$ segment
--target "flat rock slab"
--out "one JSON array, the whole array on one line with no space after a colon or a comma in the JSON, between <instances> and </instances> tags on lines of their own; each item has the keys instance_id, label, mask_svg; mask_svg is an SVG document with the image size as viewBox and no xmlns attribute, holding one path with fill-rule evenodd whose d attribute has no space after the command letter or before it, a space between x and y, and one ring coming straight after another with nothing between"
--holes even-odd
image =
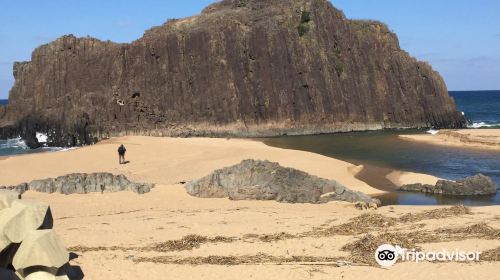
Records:
<instances>
[{"instance_id":1,"label":"flat rock slab","mask_svg":"<svg viewBox=\"0 0 500 280\"><path fill-rule=\"evenodd\" d=\"M497 186L490 177L478 173L477 175L471 176L464 179L455 181L439 180L436 185L420 184L413 184L403 185L399 190L406 191L421 192L425 193L438 194L461 196L488 195L494 195L497 191Z\"/></svg>"},{"instance_id":2,"label":"flat rock slab","mask_svg":"<svg viewBox=\"0 0 500 280\"><path fill-rule=\"evenodd\" d=\"M94 192L108 192L131 191L140 194L148 193L154 186L154 184L146 183L138 183L130 181L123 175L114 175L110 173L76 173L57 177L39 180L34 180L29 183L25 183L15 186L2 186L0 189L5 189L14 190L20 193L22 193L28 190L47 193L51 193L74 194L72 193L84 194Z\"/></svg>"},{"instance_id":3,"label":"flat rock slab","mask_svg":"<svg viewBox=\"0 0 500 280\"><path fill-rule=\"evenodd\" d=\"M200 179L188 183L185 188L189 194L197 197L210 198L222 198L227 197L234 200L275 200L280 202L297 203L323 203L334 200L353 202L362 201L368 203L381 204L378 200L374 199L363 193L350 190L334 180L329 180L317 177L296 169L283 167L276 163L267 161L253 160L244 160L239 164L214 171L213 173Z\"/></svg>"}]
</instances>

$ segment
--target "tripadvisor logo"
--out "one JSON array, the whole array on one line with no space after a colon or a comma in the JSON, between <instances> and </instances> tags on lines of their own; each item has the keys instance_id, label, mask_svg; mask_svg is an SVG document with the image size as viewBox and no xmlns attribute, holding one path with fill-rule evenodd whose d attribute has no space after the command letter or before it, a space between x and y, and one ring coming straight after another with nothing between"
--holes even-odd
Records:
<instances>
[{"instance_id":1,"label":"tripadvisor logo","mask_svg":"<svg viewBox=\"0 0 500 280\"><path fill-rule=\"evenodd\" d=\"M399 259L402 261L418 262L427 261L436 262L434 261L446 262L450 261L461 262L479 261L481 252L477 252L471 251L467 252L456 249L451 251L445 249L438 251L430 251L426 252L413 249L406 249L399 246L395 246L388 244L380 245L375 252L375 259L380 266L385 267L389 267L395 264Z\"/></svg>"}]
</instances>

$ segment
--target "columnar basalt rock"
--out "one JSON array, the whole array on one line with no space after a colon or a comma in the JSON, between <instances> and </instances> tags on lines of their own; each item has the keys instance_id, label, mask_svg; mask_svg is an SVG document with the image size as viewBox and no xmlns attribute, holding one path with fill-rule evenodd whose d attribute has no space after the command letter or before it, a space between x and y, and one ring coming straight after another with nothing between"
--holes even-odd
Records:
<instances>
[{"instance_id":1,"label":"columnar basalt rock","mask_svg":"<svg viewBox=\"0 0 500 280\"><path fill-rule=\"evenodd\" d=\"M384 24L373 21L349 20L327 0L224 0L211 5L199 15L183 19L172 20L146 31L143 37L129 44L121 44L89 38L77 38L69 34L34 50L31 61L14 64L15 83L10 93L8 107L0 109L0 133L4 138L20 133L31 147L37 147L35 131L48 133L48 146L68 146L92 143L104 137L124 134L192 136L201 135L267 136L285 134L303 134L404 127L461 127L465 125L464 117L458 112L442 78L429 64L417 61L400 48L397 37Z\"/></svg>"},{"instance_id":2,"label":"columnar basalt rock","mask_svg":"<svg viewBox=\"0 0 500 280\"><path fill-rule=\"evenodd\" d=\"M296 169L283 167L276 163L267 161L251 160L245 160L236 165L222 169L216 170L211 174L198 180L189 182L185 187L189 194L197 197L206 198L223 198L227 197L234 200L275 200L280 202L297 203L325 203L331 201L363 202L367 204L375 205L379 205L380 201L372 198L361 192L350 190L334 180L329 180L317 177Z\"/></svg>"}]
</instances>

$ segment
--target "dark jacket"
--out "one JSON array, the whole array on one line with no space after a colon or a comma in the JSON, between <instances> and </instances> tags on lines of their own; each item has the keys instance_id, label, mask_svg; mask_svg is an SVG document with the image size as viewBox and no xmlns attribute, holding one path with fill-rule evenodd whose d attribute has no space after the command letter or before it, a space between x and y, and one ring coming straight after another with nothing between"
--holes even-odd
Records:
<instances>
[{"instance_id":1,"label":"dark jacket","mask_svg":"<svg viewBox=\"0 0 500 280\"><path fill-rule=\"evenodd\" d=\"M120 155L124 155L126 151L126 148L122 145L118 148L118 152Z\"/></svg>"}]
</instances>

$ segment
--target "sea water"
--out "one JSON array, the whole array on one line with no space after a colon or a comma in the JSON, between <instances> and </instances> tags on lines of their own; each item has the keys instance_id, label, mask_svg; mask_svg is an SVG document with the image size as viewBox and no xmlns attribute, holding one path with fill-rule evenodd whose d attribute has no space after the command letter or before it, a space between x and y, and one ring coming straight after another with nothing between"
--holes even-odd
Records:
<instances>
[{"instance_id":1,"label":"sea water","mask_svg":"<svg viewBox=\"0 0 500 280\"><path fill-rule=\"evenodd\" d=\"M68 150L67 148L51 147L44 147L37 149L30 149L21 138L17 138L2 140L0 138L0 156L7 156L18 155L22 154L43 152L52 151L64 151ZM37 133L36 136L40 142L47 142L47 136L42 133ZM8 100L4 100L0 99L0 105L4 105L8 104Z\"/></svg>"},{"instance_id":2,"label":"sea water","mask_svg":"<svg viewBox=\"0 0 500 280\"><path fill-rule=\"evenodd\" d=\"M261 139L266 144L277 147L309 151L344 160L356 164L366 164L379 167L429 174L445 179L454 180L481 173L491 177L500 188L500 151L473 149L465 149L454 147L438 146L402 140L397 136L401 134L436 133L436 130L421 131L395 130L393 131L383 131L348 133L310 136L296 136ZM449 92L454 98L458 109L464 113L466 117L472 121L469 128L500 128L500 91L478 91L474 92ZM455 197L403 192L396 192L380 197L384 204L430 205L439 204L496 205L500 205L500 190L497 195L474 197Z\"/></svg>"},{"instance_id":3,"label":"sea water","mask_svg":"<svg viewBox=\"0 0 500 280\"><path fill-rule=\"evenodd\" d=\"M449 93L455 100L458 110L465 112L466 116L474 122L469 126L472 128L500 128L500 91L467 91L453 92L453 91Z\"/></svg>"}]
</instances>

